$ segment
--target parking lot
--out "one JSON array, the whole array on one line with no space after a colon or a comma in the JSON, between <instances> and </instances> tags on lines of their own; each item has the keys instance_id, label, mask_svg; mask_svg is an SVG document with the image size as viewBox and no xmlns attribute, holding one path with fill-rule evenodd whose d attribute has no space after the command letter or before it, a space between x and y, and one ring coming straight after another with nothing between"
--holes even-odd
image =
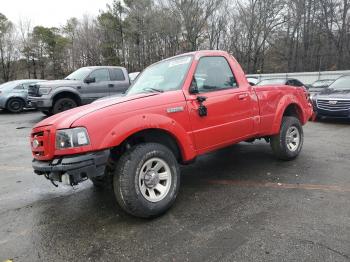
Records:
<instances>
[{"instance_id":1,"label":"parking lot","mask_svg":"<svg viewBox=\"0 0 350 262\"><path fill-rule=\"evenodd\" d=\"M10 258L16 261L286 261L350 261L350 121L326 120L319 122L309 122L304 129L305 135L304 149L297 160L289 162L282 162L275 159L268 144L262 141L251 143L243 143L200 157L196 163L182 168L182 183L179 196L173 208L163 216L152 220L137 219L126 214L117 206L112 192L95 190L89 181L74 188L61 186L56 189L47 179L33 174L31 166L31 155L28 138L32 126L45 117L40 112L30 111L20 114L11 114L0 111L0 251L0 262Z\"/></svg>"}]
</instances>

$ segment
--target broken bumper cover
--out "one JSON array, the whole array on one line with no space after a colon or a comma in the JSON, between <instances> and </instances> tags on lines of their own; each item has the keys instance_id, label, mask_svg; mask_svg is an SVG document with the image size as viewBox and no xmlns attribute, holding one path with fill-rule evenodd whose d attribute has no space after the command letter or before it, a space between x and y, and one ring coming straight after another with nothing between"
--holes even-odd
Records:
<instances>
[{"instance_id":1,"label":"broken bumper cover","mask_svg":"<svg viewBox=\"0 0 350 262\"><path fill-rule=\"evenodd\" d=\"M28 98L28 105L31 107L41 109L47 109L52 107L53 106L51 97L47 96L36 97L30 96Z\"/></svg>"},{"instance_id":2,"label":"broken bumper cover","mask_svg":"<svg viewBox=\"0 0 350 262\"><path fill-rule=\"evenodd\" d=\"M89 178L93 178L95 177L104 175L106 165L108 160L109 154L109 150L104 150L106 151L102 151L75 156L57 158L50 161L41 161L34 159L32 162L32 166L36 174L40 175L44 175L52 181L62 182L62 175L68 174L69 178L70 184L74 185Z\"/></svg>"}]
</instances>

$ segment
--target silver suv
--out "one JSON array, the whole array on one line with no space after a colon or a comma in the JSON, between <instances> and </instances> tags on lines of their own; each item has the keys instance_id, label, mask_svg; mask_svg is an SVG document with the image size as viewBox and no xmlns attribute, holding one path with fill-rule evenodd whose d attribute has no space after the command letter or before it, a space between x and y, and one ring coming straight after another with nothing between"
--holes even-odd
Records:
<instances>
[{"instance_id":1,"label":"silver suv","mask_svg":"<svg viewBox=\"0 0 350 262\"><path fill-rule=\"evenodd\" d=\"M13 113L17 113L22 112L25 107L28 107L28 103L27 99L28 95L28 88L31 84L35 84L35 83L44 81L45 80L31 79L26 79L24 80L17 80L4 83L0 85L0 108L5 109Z\"/></svg>"},{"instance_id":2,"label":"silver suv","mask_svg":"<svg viewBox=\"0 0 350 262\"><path fill-rule=\"evenodd\" d=\"M130 82L127 71L124 67L102 66L95 66L91 67L84 67L79 69L68 76L63 80L54 80L36 84L29 87L29 95L28 99L31 106L37 108L47 115L51 115L82 105L90 103L97 99L107 96L124 93L128 89Z\"/></svg>"}]
</instances>

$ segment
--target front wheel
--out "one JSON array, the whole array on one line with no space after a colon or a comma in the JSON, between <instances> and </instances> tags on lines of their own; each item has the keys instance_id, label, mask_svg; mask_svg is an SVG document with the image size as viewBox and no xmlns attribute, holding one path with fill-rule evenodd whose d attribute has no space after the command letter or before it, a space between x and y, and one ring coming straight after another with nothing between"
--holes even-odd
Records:
<instances>
[{"instance_id":1,"label":"front wheel","mask_svg":"<svg viewBox=\"0 0 350 262\"><path fill-rule=\"evenodd\" d=\"M272 136L270 141L272 149L277 158L284 160L291 160L297 157L302 149L303 143L304 138L303 131L300 121L295 117L283 117L279 134Z\"/></svg>"},{"instance_id":2,"label":"front wheel","mask_svg":"<svg viewBox=\"0 0 350 262\"><path fill-rule=\"evenodd\" d=\"M152 143L146 143L135 146L131 149L120 158L115 171L113 182L114 190L117 201L122 208L127 212L132 215L145 218L158 216L162 214L171 207L175 200L180 186L180 172L178 164L174 155L168 148L160 144Z\"/></svg>"},{"instance_id":3,"label":"front wheel","mask_svg":"<svg viewBox=\"0 0 350 262\"><path fill-rule=\"evenodd\" d=\"M7 103L6 109L11 112L14 113L19 113L23 111L24 105L24 101L22 99L18 98L11 98Z\"/></svg>"},{"instance_id":4,"label":"front wheel","mask_svg":"<svg viewBox=\"0 0 350 262\"><path fill-rule=\"evenodd\" d=\"M68 110L74 108L78 106L77 102L73 99L68 97L63 97L65 98L60 98L56 101L55 102L52 109L52 113L55 114Z\"/></svg>"}]
</instances>

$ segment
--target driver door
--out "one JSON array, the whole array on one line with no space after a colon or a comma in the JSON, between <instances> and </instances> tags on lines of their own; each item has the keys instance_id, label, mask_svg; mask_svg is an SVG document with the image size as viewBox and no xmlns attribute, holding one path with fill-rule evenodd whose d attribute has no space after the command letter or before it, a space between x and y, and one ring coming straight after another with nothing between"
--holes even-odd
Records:
<instances>
[{"instance_id":1,"label":"driver door","mask_svg":"<svg viewBox=\"0 0 350 262\"><path fill-rule=\"evenodd\" d=\"M101 98L109 95L109 89L110 89L109 85L111 84L110 79L110 75L108 69L100 68L102 69L96 69L90 73L88 77L86 78L93 79L94 79L94 81L90 83L88 83L84 82L80 91L82 98L84 104L89 103L99 98Z\"/></svg>"},{"instance_id":2,"label":"driver door","mask_svg":"<svg viewBox=\"0 0 350 262\"><path fill-rule=\"evenodd\" d=\"M223 145L238 141L253 134L254 123L252 115L251 102L251 87L247 85L240 87L237 82L229 64L225 57L217 56L207 56L199 59L193 78L193 81L196 85L197 94L187 95L187 101L192 128L197 150L204 152L208 150L218 148ZM198 109L201 103L198 102L198 97L202 97L206 99L202 104L207 108L207 115L201 116Z\"/></svg>"}]
</instances>

